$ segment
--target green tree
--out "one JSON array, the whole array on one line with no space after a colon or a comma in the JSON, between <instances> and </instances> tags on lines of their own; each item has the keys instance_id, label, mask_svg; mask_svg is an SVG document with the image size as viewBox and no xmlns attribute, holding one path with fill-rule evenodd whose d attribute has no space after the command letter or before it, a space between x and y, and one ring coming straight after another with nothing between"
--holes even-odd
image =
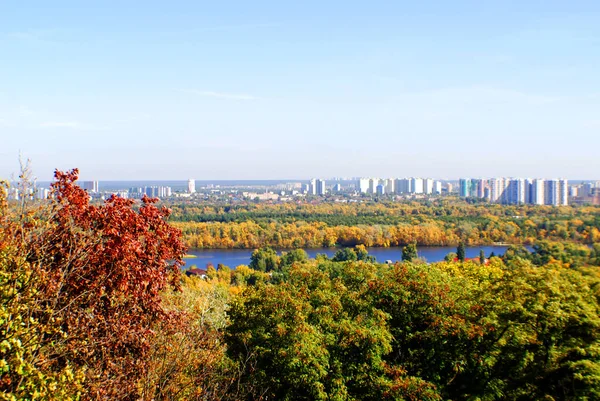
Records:
<instances>
[{"instance_id":1,"label":"green tree","mask_svg":"<svg viewBox=\"0 0 600 401\"><path fill-rule=\"evenodd\" d=\"M284 252L279 259L279 263L280 267L289 266L295 263L300 263L304 262L308 260L308 254L302 249L295 249L297 250L292 250L288 252Z\"/></svg>"},{"instance_id":2,"label":"green tree","mask_svg":"<svg viewBox=\"0 0 600 401\"><path fill-rule=\"evenodd\" d=\"M361 244L362 245L357 245L354 249L356 253L357 257L357 261L358 260L369 262L375 262L376 258L373 256L368 254L368 251L365 246Z\"/></svg>"},{"instance_id":3,"label":"green tree","mask_svg":"<svg viewBox=\"0 0 600 401\"><path fill-rule=\"evenodd\" d=\"M273 249L269 247L264 247L256 250L252 253L250 262L249 267L255 270L263 272L268 272L273 271L278 269L279 259L276 253Z\"/></svg>"},{"instance_id":4,"label":"green tree","mask_svg":"<svg viewBox=\"0 0 600 401\"><path fill-rule=\"evenodd\" d=\"M385 316L368 301L368 282L373 279L376 265L358 266L352 263L338 263L327 261L318 267L313 263L292 265L286 280L277 285L259 285L248 289L244 298L233 303L230 312L231 323L226 334L229 346L229 353L234 360L243 362L242 386L256 399L261 395L270 399L295 400L343 400L347 399L366 400L382 398L385 391L391 389L382 357L390 351L391 336L386 328Z\"/></svg>"},{"instance_id":5,"label":"green tree","mask_svg":"<svg viewBox=\"0 0 600 401\"><path fill-rule=\"evenodd\" d=\"M402 248L402 260L405 261L409 262L417 259L418 255L416 243L410 243Z\"/></svg>"},{"instance_id":6,"label":"green tree","mask_svg":"<svg viewBox=\"0 0 600 401\"><path fill-rule=\"evenodd\" d=\"M466 257L466 248L464 242L460 241L458 245L456 255L457 253L457 257L460 262L464 262Z\"/></svg>"},{"instance_id":7,"label":"green tree","mask_svg":"<svg viewBox=\"0 0 600 401\"><path fill-rule=\"evenodd\" d=\"M449 262L454 262L457 258L457 254L454 252L450 252L444 257L444 261Z\"/></svg>"},{"instance_id":8,"label":"green tree","mask_svg":"<svg viewBox=\"0 0 600 401\"><path fill-rule=\"evenodd\" d=\"M332 260L336 262L347 261L354 261L358 260L358 256L354 249L350 248L342 248L342 249L337 250L332 259Z\"/></svg>"}]
</instances>

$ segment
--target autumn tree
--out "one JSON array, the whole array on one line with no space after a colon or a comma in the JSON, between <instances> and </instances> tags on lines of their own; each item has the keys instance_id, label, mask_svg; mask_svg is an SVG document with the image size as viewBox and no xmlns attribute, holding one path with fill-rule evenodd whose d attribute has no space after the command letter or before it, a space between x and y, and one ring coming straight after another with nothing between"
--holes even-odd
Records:
<instances>
[{"instance_id":1,"label":"autumn tree","mask_svg":"<svg viewBox=\"0 0 600 401\"><path fill-rule=\"evenodd\" d=\"M36 261L30 259L28 252L28 243L41 223L36 216L36 211L27 208L23 202L16 213L10 209L6 201L7 184L0 182L0 400L77 400L82 392L83 371L67 360L57 366L53 363L52 358L57 341L62 340L66 334L55 320L56 311L44 303L43 288L45 278L42 274L42 266Z\"/></svg>"},{"instance_id":2,"label":"autumn tree","mask_svg":"<svg viewBox=\"0 0 600 401\"><path fill-rule=\"evenodd\" d=\"M170 287L178 285L180 268L185 249L179 231L165 222L170 210L154 206L157 200L144 197L138 210L133 200L112 196L101 205L91 205L87 192L76 185L78 170L66 172L55 171L56 182L52 184L54 199L44 229L27 244L29 259L39 264L44 280L42 291L45 307L54 311L53 317L67 337L58 342L51 357L57 368L67 362L86 369L84 398L130 400L138 398L138 382L148 369L149 353L155 322L172 320L173 324L177 321L173 315L165 311L161 304L161 292Z\"/></svg>"}]
</instances>

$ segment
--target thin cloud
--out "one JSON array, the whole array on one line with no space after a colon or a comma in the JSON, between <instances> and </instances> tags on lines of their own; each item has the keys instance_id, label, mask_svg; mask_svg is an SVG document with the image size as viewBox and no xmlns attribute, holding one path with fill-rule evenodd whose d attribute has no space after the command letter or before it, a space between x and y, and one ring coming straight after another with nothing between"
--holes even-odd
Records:
<instances>
[{"instance_id":1,"label":"thin cloud","mask_svg":"<svg viewBox=\"0 0 600 401\"><path fill-rule=\"evenodd\" d=\"M181 92L193 94L206 97L210 97L223 99L238 100L250 101L251 100L258 100L259 98L255 96L249 94L241 93L232 93L209 91L202 91L190 89L186 89L184 90L180 90Z\"/></svg>"}]
</instances>

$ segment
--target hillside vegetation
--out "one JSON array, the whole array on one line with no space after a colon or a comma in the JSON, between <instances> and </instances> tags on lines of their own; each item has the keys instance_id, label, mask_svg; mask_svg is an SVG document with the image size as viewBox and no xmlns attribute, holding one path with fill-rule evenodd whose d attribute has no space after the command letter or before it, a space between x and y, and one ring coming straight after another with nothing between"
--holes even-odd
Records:
<instances>
[{"instance_id":1,"label":"hillside vegetation","mask_svg":"<svg viewBox=\"0 0 600 401\"><path fill-rule=\"evenodd\" d=\"M474 261L455 261L427 264L410 257L413 244L406 248L406 261L391 265L375 263L363 246L339 250L333 258L309 259L302 249L278 255L270 248L255 250L249 266L209 268L205 277L188 277L182 273L184 249L181 232L167 222L172 211L156 206L155 200L145 198L140 208L128 200L113 197L100 205L90 204L87 194L76 185L77 171L56 173L55 199L47 206L8 205L4 185L0 196L0 400L426 400L600 400L600 247L553 241L554 235L534 239L532 253L520 246L511 246L504 256ZM580 214L581 224L565 218L559 226L548 226L551 233L560 227L583 236L569 240L587 242L597 215L587 209ZM240 224L244 223L193 223L198 224Z\"/></svg>"}]
</instances>

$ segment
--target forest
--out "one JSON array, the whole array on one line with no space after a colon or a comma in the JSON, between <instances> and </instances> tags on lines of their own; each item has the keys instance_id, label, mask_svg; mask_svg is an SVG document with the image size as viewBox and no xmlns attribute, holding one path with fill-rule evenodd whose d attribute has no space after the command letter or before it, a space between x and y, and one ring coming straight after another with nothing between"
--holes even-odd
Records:
<instances>
[{"instance_id":1,"label":"forest","mask_svg":"<svg viewBox=\"0 0 600 401\"><path fill-rule=\"evenodd\" d=\"M421 246L440 246L455 245L462 241L470 245L490 245L496 243L531 245L537 241L545 240L589 244L600 243L600 207L594 206L578 207L524 206L507 206L482 203L470 204L462 200L441 198L436 201L383 202L347 203L293 204L201 205L170 204L172 211L170 222L182 231L187 246L200 249L235 248L253 249L266 246L282 249L356 246L379 247L401 246L415 242Z\"/></svg>"},{"instance_id":2,"label":"forest","mask_svg":"<svg viewBox=\"0 0 600 401\"><path fill-rule=\"evenodd\" d=\"M249 266L209 268L204 276L187 276L184 261L186 246L169 209L146 197L139 206L130 200L113 197L100 204L91 204L86 192L77 186L78 170L56 173L51 204L8 204L5 183L0 189L0 400L236 400L587 400L600 399L600 245L583 239L597 217L592 209L541 212L549 225L547 235L533 238L531 251L515 243L504 255L468 261L459 256L466 237L456 235L458 257L430 265L412 257L416 240L406 245L402 263L376 264L363 245L338 250L334 256L310 259L301 248L279 254L269 246L254 251ZM583 236L555 242L558 226ZM491 212L487 219L505 222ZM244 224L217 222L192 224ZM535 225L539 217L528 216Z\"/></svg>"}]
</instances>

